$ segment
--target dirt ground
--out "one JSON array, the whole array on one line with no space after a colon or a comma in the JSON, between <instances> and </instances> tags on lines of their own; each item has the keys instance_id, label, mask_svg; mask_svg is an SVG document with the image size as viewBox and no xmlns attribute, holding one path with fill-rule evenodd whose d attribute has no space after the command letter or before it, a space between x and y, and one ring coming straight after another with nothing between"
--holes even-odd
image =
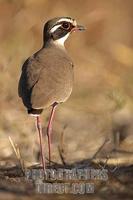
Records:
<instances>
[{"instance_id":1,"label":"dirt ground","mask_svg":"<svg viewBox=\"0 0 133 200\"><path fill-rule=\"evenodd\" d=\"M133 165L129 166L121 167L120 166L116 168L106 165L107 166L92 163L87 166L89 162L88 160L84 161L84 162L72 165L65 165L67 166L59 165L60 166L55 165L51 166L52 169L65 168L69 169L75 167L80 166L80 170L81 169L89 167L96 169L102 169L103 171L103 168L107 170L108 177L106 181L104 180L86 180L79 181L83 183L89 182L94 183L95 191L90 194L85 193L81 194L59 194L57 193L53 194L49 194L45 193L39 194L36 190L35 183L35 179L27 179L22 170L18 167L7 168L7 167L0 168L0 199L4 200L13 200L20 199L24 200L37 199L67 199L86 199L97 200L108 199L119 200L117 199L124 200L131 200L133 197ZM53 181L51 182L51 181L47 179L48 180L43 180L44 183L50 183L54 184L55 182L60 184L60 180ZM38 170L41 168L38 168L34 167L34 170ZM71 185L74 181L75 180L71 180ZM29 169L32 170L33 166Z\"/></svg>"}]
</instances>

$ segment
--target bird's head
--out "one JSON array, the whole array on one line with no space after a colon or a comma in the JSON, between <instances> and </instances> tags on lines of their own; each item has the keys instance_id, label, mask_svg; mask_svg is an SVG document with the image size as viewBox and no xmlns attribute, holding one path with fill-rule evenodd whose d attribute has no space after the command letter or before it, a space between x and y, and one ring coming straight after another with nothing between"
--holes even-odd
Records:
<instances>
[{"instance_id":1,"label":"bird's head","mask_svg":"<svg viewBox=\"0 0 133 200\"><path fill-rule=\"evenodd\" d=\"M47 43L54 42L55 44L64 46L64 43L70 34L71 33L75 31L81 31L86 29L82 26L77 24L76 20L69 17L57 17L59 18L54 18L48 21L47 22L44 27L43 40L44 38L44 46Z\"/></svg>"}]
</instances>

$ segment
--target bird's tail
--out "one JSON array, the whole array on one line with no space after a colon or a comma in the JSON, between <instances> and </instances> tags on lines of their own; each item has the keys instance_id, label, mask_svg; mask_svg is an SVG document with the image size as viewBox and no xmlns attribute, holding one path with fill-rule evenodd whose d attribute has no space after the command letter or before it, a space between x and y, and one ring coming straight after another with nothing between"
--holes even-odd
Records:
<instances>
[{"instance_id":1,"label":"bird's tail","mask_svg":"<svg viewBox=\"0 0 133 200\"><path fill-rule=\"evenodd\" d=\"M37 109L31 108L29 109L28 110L28 114L35 116L36 116L40 115L43 111L43 109Z\"/></svg>"}]
</instances>

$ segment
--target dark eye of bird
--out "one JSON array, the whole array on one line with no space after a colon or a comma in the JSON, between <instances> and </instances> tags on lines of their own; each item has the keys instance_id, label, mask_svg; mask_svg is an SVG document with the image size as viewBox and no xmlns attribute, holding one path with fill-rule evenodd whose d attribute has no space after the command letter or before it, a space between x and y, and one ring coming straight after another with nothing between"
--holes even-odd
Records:
<instances>
[{"instance_id":1,"label":"dark eye of bird","mask_svg":"<svg viewBox=\"0 0 133 200\"><path fill-rule=\"evenodd\" d=\"M67 31L70 27L70 23L66 22L63 22L62 26L64 30L65 28Z\"/></svg>"}]
</instances>

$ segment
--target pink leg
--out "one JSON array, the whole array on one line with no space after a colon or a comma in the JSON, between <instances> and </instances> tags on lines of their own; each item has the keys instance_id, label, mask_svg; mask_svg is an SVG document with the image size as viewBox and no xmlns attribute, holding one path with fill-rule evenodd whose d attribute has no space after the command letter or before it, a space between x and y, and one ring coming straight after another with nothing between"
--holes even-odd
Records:
<instances>
[{"instance_id":1,"label":"pink leg","mask_svg":"<svg viewBox=\"0 0 133 200\"><path fill-rule=\"evenodd\" d=\"M40 116L37 116L36 119L36 123L39 135L40 149L42 164L44 172L46 168L45 167L45 159L44 148L43 141L42 128L41 123Z\"/></svg>"},{"instance_id":2,"label":"pink leg","mask_svg":"<svg viewBox=\"0 0 133 200\"><path fill-rule=\"evenodd\" d=\"M50 116L47 129L48 145L49 153L49 163L50 165L51 157L51 138L52 128L52 124L55 112L56 106L57 108L57 103L56 103L54 104L53 105L52 110Z\"/></svg>"}]
</instances>

